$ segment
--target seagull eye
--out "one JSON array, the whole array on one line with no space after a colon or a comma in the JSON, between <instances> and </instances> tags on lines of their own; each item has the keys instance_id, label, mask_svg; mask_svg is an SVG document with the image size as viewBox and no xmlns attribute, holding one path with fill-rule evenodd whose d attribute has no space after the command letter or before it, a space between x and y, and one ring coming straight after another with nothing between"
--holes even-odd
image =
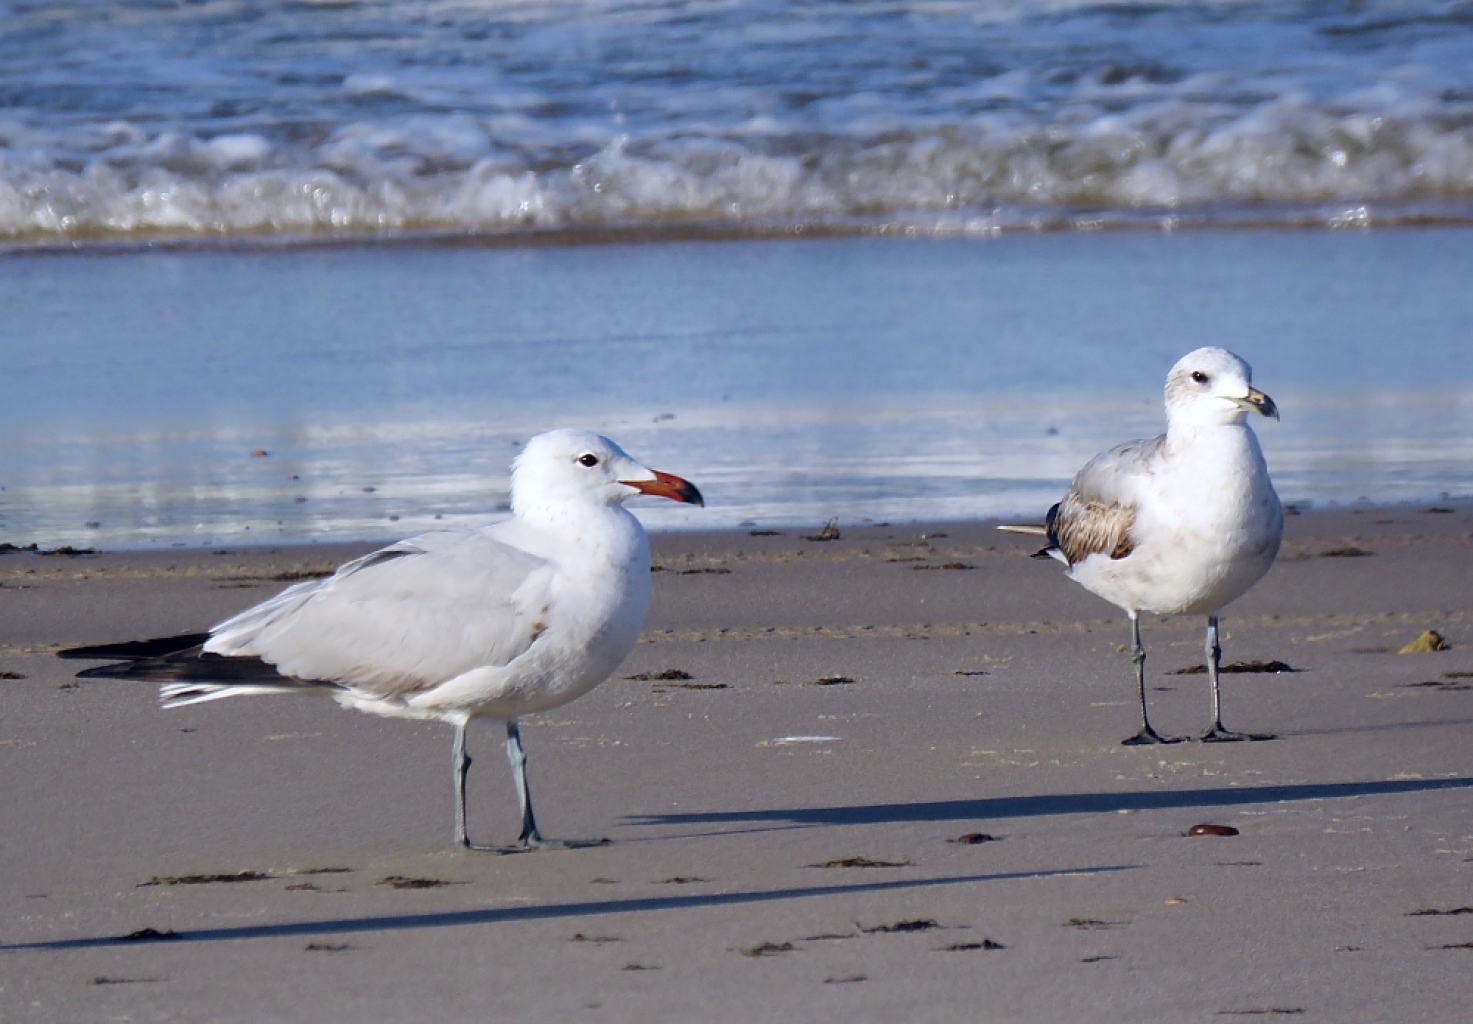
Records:
<instances>
[{"instance_id":1,"label":"seagull eye","mask_svg":"<svg viewBox=\"0 0 1473 1024\"><path fill-rule=\"evenodd\" d=\"M1208 375L1200 371L1193 371L1191 375L1191 379L1198 384L1203 384L1207 383L1209 379Z\"/></svg>"},{"instance_id":2,"label":"seagull eye","mask_svg":"<svg viewBox=\"0 0 1473 1024\"><path fill-rule=\"evenodd\" d=\"M599 460L597 456L591 453L585 453L579 457L576 461L584 467L591 468L599 464Z\"/></svg>"}]
</instances>

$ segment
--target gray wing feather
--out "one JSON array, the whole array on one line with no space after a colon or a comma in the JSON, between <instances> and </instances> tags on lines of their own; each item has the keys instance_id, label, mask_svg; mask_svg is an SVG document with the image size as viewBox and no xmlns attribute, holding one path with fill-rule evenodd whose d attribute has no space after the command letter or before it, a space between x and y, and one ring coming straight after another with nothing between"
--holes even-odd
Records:
<instances>
[{"instance_id":1,"label":"gray wing feather","mask_svg":"<svg viewBox=\"0 0 1473 1024\"><path fill-rule=\"evenodd\" d=\"M336 682L373 697L392 697L427 689L476 667L505 665L527 650L542 632L554 569L550 562L476 531L444 531L412 538L344 565L331 578L297 585L215 627L205 650L223 655L259 657L290 677Z\"/></svg>"},{"instance_id":2,"label":"gray wing feather","mask_svg":"<svg viewBox=\"0 0 1473 1024\"><path fill-rule=\"evenodd\" d=\"M1134 550L1134 540L1131 534L1141 487L1163 455L1166 437L1162 435L1152 439L1123 444L1098 455L1079 471L1062 501L1049 512L1048 535L1053 547L1061 552L1071 566L1095 553L1105 554L1112 559L1124 558Z\"/></svg>"}]
</instances>

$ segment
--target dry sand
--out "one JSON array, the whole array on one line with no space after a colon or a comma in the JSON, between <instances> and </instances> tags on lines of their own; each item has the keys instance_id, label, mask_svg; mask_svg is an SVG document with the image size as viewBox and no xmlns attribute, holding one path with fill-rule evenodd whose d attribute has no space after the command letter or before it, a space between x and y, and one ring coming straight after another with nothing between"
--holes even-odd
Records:
<instances>
[{"instance_id":1,"label":"dry sand","mask_svg":"<svg viewBox=\"0 0 1473 1024\"><path fill-rule=\"evenodd\" d=\"M544 833L613 839L608 847L496 857L451 849L450 728L372 718L306 697L257 697L160 712L152 686L74 680L58 646L197 629L351 553L347 547L0 559L0 672L0 755L6 796L0 814L0 1021L443 1022L476 1021L1199 1021L1268 1016L1339 1022L1468 1020L1473 990L1473 508L1309 512L1291 518L1283 557L1263 583L1224 615L1225 661L1283 660L1298 672L1224 676L1227 726L1280 734L1272 743L1125 748L1117 742L1136 728L1125 618L988 524L846 528L834 543L741 533L658 536L655 596L645 638L615 679L575 704L523 722ZM1171 673L1200 661L1202 621L1149 619L1145 630L1156 725L1173 734L1201 731L1209 715L1206 677ZM484 841L514 836L516 807L497 729L474 732L473 832ZM1407 656L1395 651L1427 628L1444 634L1452 650ZM1233 826L1236 837L1186 836L1201 823ZM626 679L676 668L690 680Z\"/></svg>"}]
</instances>

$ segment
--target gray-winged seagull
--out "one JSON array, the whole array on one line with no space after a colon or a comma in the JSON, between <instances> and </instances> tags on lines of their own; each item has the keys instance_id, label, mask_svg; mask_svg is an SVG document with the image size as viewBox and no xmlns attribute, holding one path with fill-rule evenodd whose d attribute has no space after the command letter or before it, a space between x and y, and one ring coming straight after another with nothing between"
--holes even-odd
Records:
<instances>
[{"instance_id":1,"label":"gray-winged seagull","mask_svg":"<svg viewBox=\"0 0 1473 1024\"><path fill-rule=\"evenodd\" d=\"M1206 347L1187 354L1171 369L1165 384L1166 434L1118 446L1095 457L1075 477L1064 499L1050 509L1045 527L1002 527L1007 530L1045 535L1049 546L1037 554L1065 562L1071 578L1128 613L1143 727L1126 744L1177 742L1159 735L1148 722L1144 680L1145 653L1140 637L1139 612L1207 615L1206 656L1211 685L1213 722L1200 738L1208 742L1274 738L1227 731L1220 712L1218 611L1257 584L1275 559L1282 537L1283 513L1256 436L1244 420L1249 411L1279 419L1274 401L1251 385L1251 368L1243 359L1221 348Z\"/></svg>"},{"instance_id":2,"label":"gray-winged seagull","mask_svg":"<svg viewBox=\"0 0 1473 1024\"><path fill-rule=\"evenodd\" d=\"M637 641L650 595L650 550L645 530L621 503L639 493L702 505L700 492L685 480L641 466L605 437L562 428L530 440L512 466L512 517L488 527L436 531L405 540L341 566L331 578L296 585L200 634L65 650L62 658L122 659L79 675L160 681L163 706L169 708L236 695L312 691L329 693L345 706L389 716L443 720L454 724L455 838L466 849L508 852L471 844L466 825L467 724L475 717L506 722L507 750L519 790L522 824L518 847L566 845L541 839L533 813L517 717L554 708L587 693L612 673Z\"/></svg>"}]
</instances>

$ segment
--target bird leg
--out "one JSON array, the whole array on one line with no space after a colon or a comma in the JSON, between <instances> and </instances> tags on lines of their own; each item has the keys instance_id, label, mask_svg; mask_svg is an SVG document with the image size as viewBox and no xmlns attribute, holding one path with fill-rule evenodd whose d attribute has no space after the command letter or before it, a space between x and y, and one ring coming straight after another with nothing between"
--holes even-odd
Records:
<instances>
[{"instance_id":1,"label":"bird leg","mask_svg":"<svg viewBox=\"0 0 1473 1024\"><path fill-rule=\"evenodd\" d=\"M518 789L522 818L522 828L517 849L541 848L546 849L574 849L609 844L608 839L582 840L547 840L540 836L535 820L526 770L526 754L522 744L518 723L514 718L507 721L507 753Z\"/></svg>"},{"instance_id":2,"label":"bird leg","mask_svg":"<svg viewBox=\"0 0 1473 1024\"><path fill-rule=\"evenodd\" d=\"M522 819L522 828L516 845L504 847L474 845L468 837L466 803L468 770L472 761L467 749L467 735L468 719L457 721L453 753L453 762L456 797L455 839L458 846L469 851L486 853L509 854L540 848L578 848L608 844L608 839L588 840L545 840L539 835L532 808L526 772L526 757L515 718L507 722L507 752L518 790Z\"/></svg>"},{"instance_id":3,"label":"bird leg","mask_svg":"<svg viewBox=\"0 0 1473 1024\"><path fill-rule=\"evenodd\" d=\"M1151 726L1148 719L1144 678L1145 650L1141 640L1138 615L1131 612L1130 617L1132 632L1132 660L1135 666L1137 678L1142 727L1138 733L1122 741L1122 745L1136 745L1167 744L1180 742L1180 738L1171 738L1160 736Z\"/></svg>"},{"instance_id":4,"label":"bird leg","mask_svg":"<svg viewBox=\"0 0 1473 1024\"><path fill-rule=\"evenodd\" d=\"M523 846L546 846L537 828L531 800L529 783L526 772L526 753L521 741L519 727L516 719L509 719L506 726L506 751L517 787L522 820L522 826L518 841Z\"/></svg>"},{"instance_id":5,"label":"bird leg","mask_svg":"<svg viewBox=\"0 0 1473 1024\"><path fill-rule=\"evenodd\" d=\"M1216 615L1208 617L1206 633L1205 651L1212 696L1213 725L1200 736L1201 742L1225 742L1270 740L1276 738L1273 734L1247 734L1226 730L1221 722L1220 703L1220 686L1219 679L1221 650L1218 637L1218 621Z\"/></svg>"},{"instance_id":6,"label":"bird leg","mask_svg":"<svg viewBox=\"0 0 1473 1024\"><path fill-rule=\"evenodd\" d=\"M466 849L481 852L495 852L495 848L479 847L472 844L468 836L466 804L467 788L467 774L472 761L467 749L467 735L468 719L463 718L456 721L456 730L452 758L456 799L455 840L457 845Z\"/></svg>"}]
</instances>

